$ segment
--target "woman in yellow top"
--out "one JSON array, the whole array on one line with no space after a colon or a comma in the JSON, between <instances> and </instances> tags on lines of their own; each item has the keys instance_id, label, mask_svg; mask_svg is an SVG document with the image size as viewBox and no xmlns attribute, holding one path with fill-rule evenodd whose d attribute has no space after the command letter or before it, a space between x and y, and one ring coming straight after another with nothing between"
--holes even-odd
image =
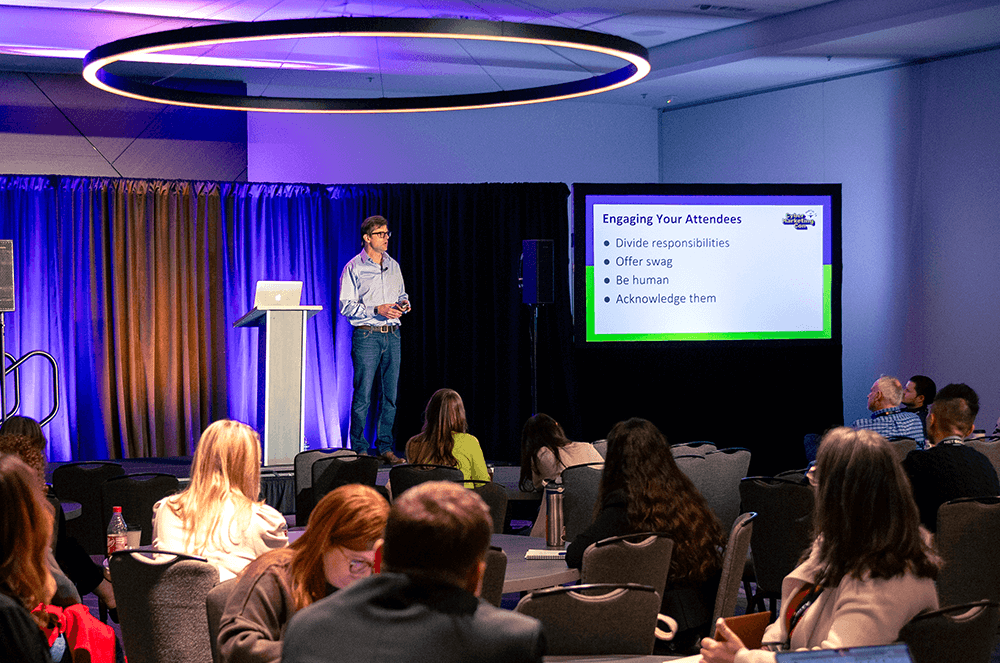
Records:
<instances>
[{"instance_id":1,"label":"woman in yellow top","mask_svg":"<svg viewBox=\"0 0 1000 663\"><path fill-rule=\"evenodd\" d=\"M455 390L441 388L432 395L425 409L424 424L420 433L409 440L406 446L406 455L409 462L415 464L433 464L457 467L461 470L466 480L491 481L478 439L467 433L467 421L462 398Z\"/></svg>"}]
</instances>

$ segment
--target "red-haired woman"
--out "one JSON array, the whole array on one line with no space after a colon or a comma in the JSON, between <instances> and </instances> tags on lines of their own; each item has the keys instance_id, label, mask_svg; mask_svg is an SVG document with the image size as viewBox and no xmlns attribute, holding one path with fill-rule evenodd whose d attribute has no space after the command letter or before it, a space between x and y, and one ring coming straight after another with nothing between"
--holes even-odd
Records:
<instances>
[{"instance_id":1,"label":"red-haired woman","mask_svg":"<svg viewBox=\"0 0 1000 663\"><path fill-rule=\"evenodd\" d=\"M370 487L355 484L340 487L330 492L317 504L301 537L286 548L266 553L253 562L241 573L225 607L219 637L219 650L223 661L254 663L276 662L281 659L283 634L288 623L296 612L333 592L371 574L377 548L380 544L390 506L379 493Z\"/></svg>"}]
</instances>

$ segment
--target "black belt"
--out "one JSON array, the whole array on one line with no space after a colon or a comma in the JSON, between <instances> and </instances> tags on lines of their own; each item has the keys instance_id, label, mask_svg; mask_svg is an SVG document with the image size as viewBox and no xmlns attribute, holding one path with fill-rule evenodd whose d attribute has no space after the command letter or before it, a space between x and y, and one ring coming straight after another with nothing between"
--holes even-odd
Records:
<instances>
[{"instance_id":1,"label":"black belt","mask_svg":"<svg viewBox=\"0 0 1000 663\"><path fill-rule=\"evenodd\" d=\"M379 332L384 334L389 332L390 329L398 329L399 325L387 325L375 326L363 325L359 325L354 328L369 331L374 331Z\"/></svg>"}]
</instances>

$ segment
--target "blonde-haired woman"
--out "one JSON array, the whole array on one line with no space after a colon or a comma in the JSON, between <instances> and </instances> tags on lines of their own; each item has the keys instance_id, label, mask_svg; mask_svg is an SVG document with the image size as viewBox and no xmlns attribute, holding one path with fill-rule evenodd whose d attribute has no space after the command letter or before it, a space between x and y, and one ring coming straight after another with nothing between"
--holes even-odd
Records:
<instances>
[{"instance_id":1,"label":"blonde-haired woman","mask_svg":"<svg viewBox=\"0 0 1000 663\"><path fill-rule=\"evenodd\" d=\"M45 561L52 530L52 517L43 504L36 474L16 456L0 454L0 567L0 642L3 646L3 660L34 662L51 662L48 642L41 629L45 616L41 613L33 615L30 611L40 603L48 603L55 590L55 582Z\"/></svg>"},{"instance_id":2,"label":"blonde-haired woman","mask_svg":"<svg viewBox=\"0 0 1000 663\"><path fill-rule=\"evenodd\" d=\"M406 455L409 462L415 464L433 464L457 467L462 471L466 480L490 481L490 477L478 439L467 433L467 419L462 398L456 391L449 389L439 389L431 397L426 407L422 431L407 442Z\"/></svg>"},{"instance_id":3,"label":"blonde-haired woman","mask_svg":"<svg viewBox=\"0 0 1000 663\"><path fill-rule=\"evenodd\" d=\"M219 635L219 649L223 662L276 663L281 660L283 635L288 623L297 611L372 574L377 548L381 542L389 508L389 502L370 486L352 484L337 488L322 498L313 511L303 535L287 548L267 553L249 565L240 575L225 607Z\"/></svg>"},{"instance_id":4,"label":"blonde-haired woman","mask_svg":"<svg viewBox=\"0 0 1000 663\"><path fill-rule=\"evenodd\" d=\"M230 420L221 420L213 423L202 434L193 459L190 484L184 491L159 501L154 507L153 522L153 546L158 549L201 556L219 568L221 581L232 578L262 553L287 545L287 528L284 518L278 511L258 500L260 489L260 444L258 434L246 424Z\"/></svg>"}]
</instances>

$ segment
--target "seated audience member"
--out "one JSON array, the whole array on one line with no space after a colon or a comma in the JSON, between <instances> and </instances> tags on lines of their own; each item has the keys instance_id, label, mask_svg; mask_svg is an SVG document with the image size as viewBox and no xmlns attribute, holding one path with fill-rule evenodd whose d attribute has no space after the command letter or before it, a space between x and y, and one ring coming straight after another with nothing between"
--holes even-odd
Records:
<instances>
[{"instance_id":1,"label":"seated audience member","mask_svg":"<svg viewBox=\"0 0 1000 663\"><path fill-rule=\"evenodd\" d=\"M450 389L440 389L433 394L427 404L421 433L411 438L406 445L406 455L409 462L415 464L433 464L457 467L461 470L466 480L491 481L479 440L467 432L467 422L463 401L458 393Z\"/></svg>"},{"instance_id":2,"label":"seated audience member","mask_svg":"<svg viewBox=\"0 0 1000 663\"><path fill-rule=\"evenodd\" d=\"M17 435L24 436L30 439L33 445L37 447L43 454L47 442L39 423L33 419L24 416L16 415L6 418L0 426L0 435Z\"/></svg>"},{"instance_id":3,"label":"seated audience member","mask_svg":"<svg viewBox=\"0 0 1000 663\"><path fill-rule=\"evenodd\" d=\"M201 436L193 460L189 486L181 493L164 498L154 505L153 526L153 546L161 550L201 556L219 568L221 581L231 578L264 552L287 545L287 526L283 516L275 509L258 500L260 492L260 446L258 434L246 424L229 420L220 420L211 424Z\"/></svg>"},{"instance_id":4,"label":"seated audience member","mask_svg":"<svg viewBox=\"0 0 1000 663\"><path fill-rule=\"evenodd\" d=\"M520 488L528 492L542 488L545 482L557 479L565 468L574 465L590 463L603 463L604 459L591 443L577 442L570 441L559 424L547 414L539 413L528 419L522 429Z\"/></svg>"},{"instance_id":5,"label":"seated audience member","mask_svg":"<svg viewBox=\"0 0 1000 663\"><path fill-rule=\"evenodd\" d=\"M668 534L674 543L666 588L663 592L661 612L678 620L678 632L671 643L672 650L684 651L696 644L698 638L708 634L721 571L722 551L725 540L721 525L704 498L691 481L678 467L665 437L651 422L637 417L614 425L608 436L607 454L598 493L599 510L592 525L574 539L567 548L566 561L570 567L581 568L584 552L589 545L606 538L635 532L660 532Z\"/></svg>"},{"instance_id":6,"label":"seated audience member","mask_svg":"<svg viewBox=\"0 0 1000 663\"><path fill-rule=\"evenodd\" d=\"M603 463L603 458L593 444L570 441L559 424L549 415L539 413L528 419L522 429L520 488L527 493L541 489L545 483L559 478L563 469L573 465L592 463ZM546 502L543 498L538 515L531 532L532 536L545 536L547 520Z\"/></svg>"},{"instance_id":7,"label":"seated audience member","mask_svg":"<svg viewBox=\"0 0 1000 663\"><path fill-rule=\"evenodd\" d=\"M929 377L921 375L916 375L911 377L905 386L901 402L903 412L911 412L917 414L921 421L925 437L927 437L927 425L926 421L929 407L933 402L937 391L935 382Z\"/></svg>"},{"instance_id":8,"label":"seated audience member","mask_svg":"<svg viewBox=\"0 0 1000 663\"><path fill-rule=\"evenodd\" d=\"M494 607L478 599L492 527L489 509L477 494L452 482L426 482L406 491L393 504L386 523L381 573L360 581L297 612L286 630L283 663L312 663L325 660L364 661L405 661L409 663L514 663L542 661L545 644L540 622L527 616Z\"/></svg>"},{"instance_id":9,"label":"seated audience member","mask_svg":"<svg viewBox=\"0 0 1000 663\"><path fill-rule=\"evenodd\" d=\"M921 611L936 609L938 602L934 580L939 563L928 543L929 537L919 524L919 517L906 476L889 444L875 432L839 427L828 432L820 443L815 473L816 492L814 526L817 535L807 558L783 580L779 619L768 627L763 638L764 650L748 650L721 618L716 626L718 636L702 640L701 654L706 663L738 663L775 662L774 651L878 645L896 642L900 628Z\"/></svg>"},{"instance_id":10,"label":"seated audience member","mask_svg":"<svg viewBox=\"0 0 1000 663\"><path fill-rule=\"evenodd\" d=\"M49 602L55 590L55 582L45 561L52 529L52 516L43 504L36 474L16 456L0 454L0 557L0 650L4 661L47 663L51 661L49 643L41 628L48 625L45 613L31 613L38 604Z\"/></svg>"},{"instance_id":11,"label":"seated audience member","mask_svg":"<svg viewBox=\"0 0 1000 663\"><path fill-rule=\"evenodd\" d=\"M339 487L323 497L312 512L307 528L300 538L286 548L266 553L254 561L241 573L225 607L219 637L219 649L223 663L268 663L281 661L282 637L288 622L297 611L372 573L376 548L381 542L389 506L385 499L371 487L354 484Z\"/></svg>"},{"instance_id":12,"label":"seated audience member","mask_svg":"<svg viewBox=\"0 0 1000 663\"><path fill-rule=\"evenodd\" d=\"M1000 480L994 467L987 457L975 449L964 445L963 440L972 432L979 407L978 396L972 388L964 384L950 384L938 391L928 416L929 449L911 452L903 461L903 467L909 477L922 523L929 531L936 532L937 511L941 504L956 498L1000 495Z\"/></svg>"},{"instance_id":13,"label":"seated audience member","mask_svg":"<svg viewBox=\"0 0 1000 663\"><path fill-rule=\"evenodd\" d=\"M851 424L851 428L872 430L887 439L904 437L915 439L917 449L923 449L925 443L923 429L920 418L912 412L903 412L900 408L903 391L900 381L894 377L882 376L873 385L867 399L868 409L873 413L868 417L857 419Z\"/></svg>"}]
</instances>

